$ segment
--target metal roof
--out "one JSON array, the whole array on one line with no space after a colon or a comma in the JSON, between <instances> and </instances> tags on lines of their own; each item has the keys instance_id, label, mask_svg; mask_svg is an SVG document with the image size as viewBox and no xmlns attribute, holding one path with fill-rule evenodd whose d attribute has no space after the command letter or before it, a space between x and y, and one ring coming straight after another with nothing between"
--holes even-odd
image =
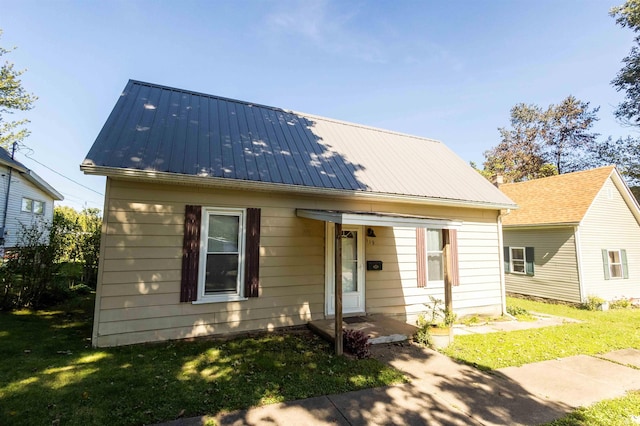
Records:
<instances>
[{"instance_id":1,"label":"metal roof","mask_svg":"<svg viewBox=\"0 0 640 426\"><path fill-rule=\"evenodd\" d=\"M86 173L112 175L125 170L130 177L151 176L160 180L183 176L198 177L212 181L220 179L291 187L298 190L315 188L344 192L416 197L426 200L448 200L497 207L515 207L514 203L444 145L437 141L282 109L130 80L80 168Z\"/></svg>"}]
</instances>

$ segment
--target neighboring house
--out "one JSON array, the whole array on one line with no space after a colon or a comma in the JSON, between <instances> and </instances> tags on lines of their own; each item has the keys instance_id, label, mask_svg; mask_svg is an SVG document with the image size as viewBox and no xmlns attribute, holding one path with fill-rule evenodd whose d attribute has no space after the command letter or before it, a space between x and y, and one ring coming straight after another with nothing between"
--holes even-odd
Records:
<instances>
[{"instance_id":1,"label":"neighboring house","mask_svg":"<svg viewBox=\"0 0 640 426\"><path fill-rule=\"evenodd\" d=\"M15 247L19 242L20 233L24 226L30 226L38 221L46 221L50 223L53 219L54 201L63 200L63 196L34 172L21 163L13 159L11 154L1 147L0 150L0 250Z\"/></svg>"},{"instance_id":2,"label":"neighboring house","mask_svg":"<svg viewBox=\"0 0 640 426\"><path fill-rule=\"evenodd\" d=\"M518 183L501 185L500 189L519 205L519 209L503 216L505 278L507 291L517 293L573 302L585 301L589 296L597 296L609 300L623 297L640 298L640 210L637 201L614 166L600 168Z\"/></svg>"},{"instance_id":3,"label":"neighboring house","mask_svg":"<svg viewBox=\"0 0 640 426\"><path fill-rule=\"evenodd\" d=\"M499 211L516 205L440 142L286 110L130 80L80 168L87 174L107 176L104 219L93 337L95 347L256 330L270 330L334 316L335 304L342 304L335 321L343 314L386 314L412 323L432 296L452 301L455 312L500 314L504 307ZM342 299L333 296L342 283Z\"/></svg>"}]
</instances>

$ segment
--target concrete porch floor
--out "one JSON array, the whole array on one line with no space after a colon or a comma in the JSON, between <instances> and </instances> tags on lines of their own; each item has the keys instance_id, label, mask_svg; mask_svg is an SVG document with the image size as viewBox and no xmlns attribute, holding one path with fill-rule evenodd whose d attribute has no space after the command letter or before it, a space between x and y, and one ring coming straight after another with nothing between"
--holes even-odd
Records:
<instances>
[{"instance_id":1,"label":"concrete porch floor","mask_svg":"<svg viewBox=\"0 0 640 426\"><path fill-rule=\"evenodd\" d=\"M381 315L366 315L368 316L347 317L343 318L343 328L346 329L358 330L369 336L369 342L372 344L378 344L402 341L406 340L412 336L417 329L415 326ZM326 319L308 322L308 327L317 334L333 344L335 337L335 323L334 319Z\"/></svg>"}]
</instances>

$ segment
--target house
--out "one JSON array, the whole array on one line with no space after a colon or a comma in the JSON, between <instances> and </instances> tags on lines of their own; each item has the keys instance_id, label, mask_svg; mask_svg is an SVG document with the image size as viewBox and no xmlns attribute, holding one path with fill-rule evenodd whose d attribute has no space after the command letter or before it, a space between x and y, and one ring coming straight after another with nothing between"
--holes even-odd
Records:
<instances>
[{"instance_id":1,"label":"house","mask_svg":"<svg viewBox=\"0 0 640 426\"><path fill-rule=\"evenodd\" d=\"M517 293L572 302L583 302L590 296L597 296L609 300L617 298L640 298L640 210L637 202L615 167L610 166L523 182L501 185L500 189L519 205L519 209L508 214L503 217L505 278L507 291Z\"/></svg>"},{"instance_id":2,"label":"house","mask_svg":"<svg viewBox=\"0 0 640 426\"><path fill-rule=\"evenodd\" d=\"M287 327L334 316L337 330L343 315L382 314L413 323L431 296L445 299L460 314L474 312L500 314L504 308L499 211L516 205L440 142L297 112L136 81L129 81L80 168L87 174L106 176L105 208L93 335L95 347Z\"/></svg>"},{"instance_id":3,"label":"house","mask_svg":"<svg viewBox=\"0 0 640 426\"><path fill-rule=\"evenodd\" d=\"M49 222L53 220L54 201L63 200L63 196L33 171L14 159L12 155L4 149L0 147L0 198L0 251L16 247L19 242L19 236L23 226L29 226L40 220Z\"/></svg>"}]
</instances>

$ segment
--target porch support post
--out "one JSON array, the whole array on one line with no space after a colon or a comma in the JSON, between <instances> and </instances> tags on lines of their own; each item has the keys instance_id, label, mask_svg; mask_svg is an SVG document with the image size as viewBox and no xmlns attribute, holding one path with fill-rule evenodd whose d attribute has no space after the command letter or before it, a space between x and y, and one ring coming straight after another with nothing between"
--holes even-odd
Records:
<instances>
[{"instance_id":1,"label":"porch support post","mask_svg":"<svg viewBox=\"0 0 640 426\"><path fill-rule=\"evenodd\" d=\"M444 265L444 298L445 308L447 312L452 313L453 311L452 295L451 264L451 248L449 232L446 229L442 231L444 245L443 249Z\"/></svg>"},{"instance_id":2,"label":"porch support post","mask_svg":"<svg viewBox=\"0 0 640 426\"><path fill-rule=\"evenodd\" d=\"M343 319L342 296L342 223L335 223L335 275L335 287L334 291L335 299L334 309L335 317L335 351L336 355L343 355L343 336L342 323Z\"/></svg>"}]
</instances>

